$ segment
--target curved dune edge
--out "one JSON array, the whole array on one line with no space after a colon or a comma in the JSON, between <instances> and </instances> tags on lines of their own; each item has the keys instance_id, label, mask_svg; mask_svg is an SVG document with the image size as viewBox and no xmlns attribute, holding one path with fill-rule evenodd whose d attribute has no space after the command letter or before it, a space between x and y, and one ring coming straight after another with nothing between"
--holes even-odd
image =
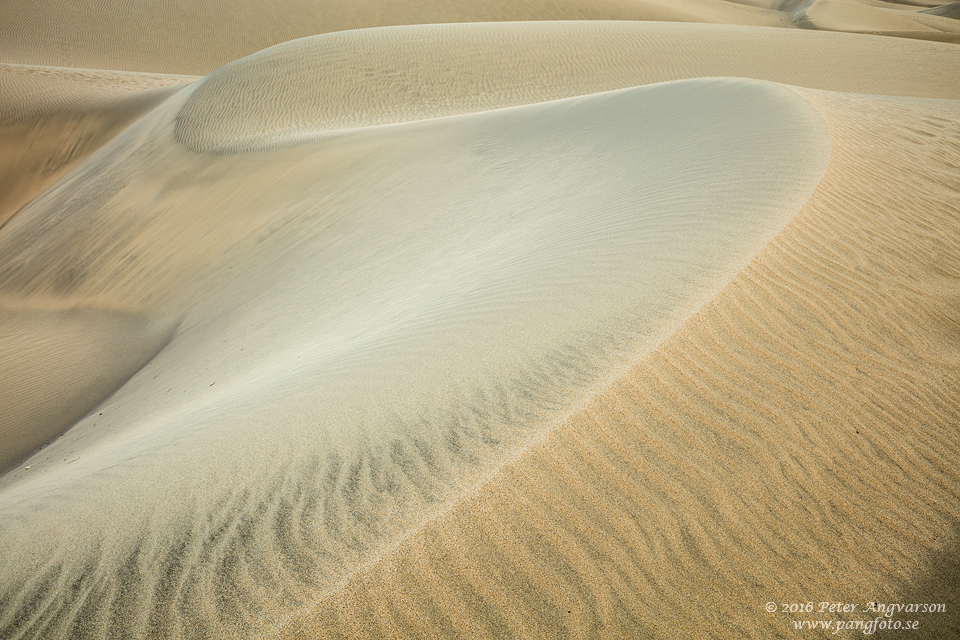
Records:
<instances>
[{"instance_id":1,"label":"curved dune edge","mask_svg":"<svg viewBox=\"0 0 960 640\"><path fill-rule=\"evenodd\" d=\"M107 309L9 304L10 300L0 300L0 400L0 440L4 445L0 457L0 472L8 471L9 467L57 437L120 387L169 342L173 335L175 323L137 313Z\"/></svg>"},{"instance_id":2,"label":"curved dune edge","mask_svg":"<svg viewBox=\"0 0 960 640\"><path fill-rule=\"evenodd\" d=\"M960 47L922 42L903 42L894 47L882 38L766 28L713 25L581 21L555 22L423 25L360 30L289 41L225 65L197 83L177 117L174 135L183 146L198 153L240 153L281 148L367 126L398 123L515 106L640 85L695 77L730 76L760 79L816 89L923 97L960 98L960 87L951 73L960 66Z\"/></svg>"},{"instance_id":3,"label":"curved dune edge","mask_svg":"<svg viewBox=\"0 0 960 640\"><path fill-rule=\"evenodd\" d=\"M960 213L955 180L960 164L959 104L802 91L827 117L834 142L829 171L801 213L732 283L638 366L486 484L322 600L289 620L278 638L793 637L793 615L765 613L766 602L948 602L949 614L919 615L925 637L955 637L960 630L955 610L960 482L955 462L960 454L960 328L955 317L960 291ZM824 614L819 619L868 618L874 615ZM861 630L824 637L861 637Z\"/></svg>"},{"instance_id":4,"label":"curved dune edge","mask_svg":"<svg viewBox=\"0 0 960 640\"><path fill-rule=\"evenodd\" d=\"M181 635L256 638L390 544L595 392L720 290L800 209L828 166L830 141L826 123L812 106L783 85L740 79L698 79L376 129L345 139L260 154L201 156L184 151L170 138L175 100L140 121L13 219L0 236L0 289L22 295L66 295L180 312L183 320L172 341L99 409L43 451L35 466L0 478L0 568L0 636L15 638ZM70 466L60 454L83 445L83 458Z\"/></svg>"},{"instance_id":5,"label":"curved dune edge","mask_svg":"<svg viewBox=\"0 0 960 640\"><path fill-rule=\"evenodd\" d=\"M921 13L931 15L940 16L956 20L960 20L960 2L952 2L947 4L923 10Z\"/></svg>"},{"instance_id":6,"label":"curved dune edge","mask_svg":"<svg viewBox=\"0 0 960 640\"><path fill-rule=\"evenodd\" d=\"M177 85L198 79L176 76L0 64L0 210L0 227L21 208L132 123L169 97Z\"/></svg>"}]
</instances>

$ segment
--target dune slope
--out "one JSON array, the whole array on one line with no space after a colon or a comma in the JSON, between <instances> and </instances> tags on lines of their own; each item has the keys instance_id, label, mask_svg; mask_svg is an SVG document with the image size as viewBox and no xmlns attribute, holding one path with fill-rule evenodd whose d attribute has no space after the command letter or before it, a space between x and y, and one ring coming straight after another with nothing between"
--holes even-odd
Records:
<instances>
[{"instance_id":1,"label":"dune slope","mask_svg":"<svg viewBox=\"0 0 960 640\"><path fill-rule=\"evenodd\" d=\"M160 626L175 634L251 635L275 623L284 609L319 593L502 461L660 340L722 287L800 208L825 170L829 152L827 127L812 106L784 87L755 81L716 79L669 83L507 109L355 131L349 135L269 152L200 156L181 148L172 137L176 118L192 87L131 127L12 219L0 237L0 290L9 295L66 297L138 308L149 317L178 313L179 327L168 345L113 396L19 471L3 477L1 504L4 547L4 637L97 637L113 628L132 638Z\"/></svg>"},{"instance_id":2,"label":"dune slope","mask_svg":"<svg viewBox=\"0 0 960 640\"><path fill-rule=\"evenodd\" d=\"M90 310L74 307L63 308L21 307L6 299L0 306L0 360L4 365L0 378L0 438L5 444L0 459L0 469L5 470L66 430L122 385L169 341L174 328L170 322L158 321L117 310Z\"/></svg>"},{"instance_id":3,"label":"dune slope","mask_svg":"<svg viewBox=\"0 0 960 640\"><path fill-rule=\"evenodd\" d=\"M197 79L184 77L0 64L0 202L0 227L21 207L59 179L86 157L171 94L171 87Z\"/></svg>"},{"instance_id":4,"label":"dune slope","mask_svg":"<svg viewBox=\"0 0 960 640\"><path fill-rule=\"evenodd\" d=\"M860 638L864 630L797 630L795 622L864 620L867 601L945 603L948 613L922 616L915 637L960 638L960 267L960 27L954 2L863 0L386 0L166 1L0 1L0 638ZM769 614L765 603L857 602L854 613Z\"/></svg>"},{"instance_id":5,"label":"dune slope","mask_svg":"<svg viewBox=\"0 0 960 640\"><path fill-rule=\"evenodd\" d=\"M291 606L303 605L388 546L593 394L719 291L800 209L828 165L829 134L817 111L787 88L755 80L705 79L655 85L507 109L355 131L348 135L269 152L198 156L175 143L172 130L191 87L121 134L7 223L0 238L0 288L6 295L63 297L138 309L148 317L178 313L179 326L168 345L106 402L0 485L3 585L0 627L5 637L99 637L110 630L131 638L151 633L249 636L270 629Z\"/></svg>"},{"instance_id":6,"label":"dune slope","mask_svg":"<svg viewBox=\"0 0 960 640\"><path fill-rule=\"evenodd\" d=\"M960 98L960 84L954 82L952 70L960 64L960 48L938 43L891 41L883 38L730 26L620 22L553 22L402 27L360 30L301 39L279 45L227 65L204 78L177 118L176 139L194 152L219 153L294 144L313 133L414 120L517 105L651 83L695 77L728 76L756 78L819 89L927 97Z\"/></svg>"},{"instance_id":7,"label":"dune slope","mask_svg":"<svg viewBox=\"0 0 960 640\"><path fill-rule=\"evenodd\" d=\"M864 630L797 631L793 622L808 620L846 621L876 617L863 611L868 601L946 603L948 613L897 615L895 620L919 619L922 637L953 638L960 634L956 593L960 478L956 463L960 450L960 326L956 318L960 289L960 201L955 177L960 169L960 107L959 103L805 92L829 121L834 145L828 172L797 218L710 303L650 355L514 462L351 580L288 621L279 638L430 638L683 637L727 638L862 637ZM770 602L859 602L860 611L844 614L767 614L763 605Z\"/></svg>"}]
</instances>

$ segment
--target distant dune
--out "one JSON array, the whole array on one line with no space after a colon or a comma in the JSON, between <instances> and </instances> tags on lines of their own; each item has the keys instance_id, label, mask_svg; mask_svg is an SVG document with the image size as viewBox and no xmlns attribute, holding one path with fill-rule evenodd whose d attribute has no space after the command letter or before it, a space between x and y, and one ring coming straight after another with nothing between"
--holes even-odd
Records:
<instances>
[{"instance_id":1,"label":"distant dune","mask_svg":"<svg viewBox=\"0 0 960 640\"><path fill-rule=\"evenodd\" d=\"M863 636L870 602L943 602L946 612L896 615L919 626L902 637L959 638L960 348L960 31L947 6L845 0L725 2L719 0L484 3L264 3L235 7L201 0L192 4L5 4L0 10L0 593L1 638L853 638ZM821 602L857 603L855 610L818 610Z\"/></svg>"},{"instance_id":2,"label":"distant dune","mask_svg":"<svg viewBox=\"0 0 960 640\"><path fill-rule=\"evenodd\" d=\"M887 33L904 37L957 42L960 38L960 22L920 9L943 4L912 1L910 5L858 0L668 0L431 0L415 1L362 0L346 3L323 0L277 0L267 3L231 3L220 0L196 0L186 3L145 0L134 3L117 0L49 0L40 11L28 0L8 0L0 9L0 56L9 63L181 74L204 75L225 64L275 44L317 34L398 25L567 20L686 22L775 27L787 29L811 28L851 32Z\"/></svg>"}]
</instances>

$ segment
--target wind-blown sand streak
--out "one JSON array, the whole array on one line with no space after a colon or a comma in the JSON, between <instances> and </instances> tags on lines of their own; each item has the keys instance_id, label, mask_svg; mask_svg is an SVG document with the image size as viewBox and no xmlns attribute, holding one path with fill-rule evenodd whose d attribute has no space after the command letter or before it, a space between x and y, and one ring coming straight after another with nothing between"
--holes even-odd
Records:
<instances>
[{"instance_id":1,"label":"wind-blown sand streak","mask_svg":"<svg viewBox=\"0 0 960 640\"><path fill-rule=\"evenodd\" d=\"M0 226L21 207L38 195L94 151L171 94L169 87L196 79L174 76L55 68L0 64L0 177Z\"/></svg>"},{"instance_id":2,"label":"wind-blown sand streak","mask_svg":"<svg viewBox=\"0 0 960 640\"><path fill-rule=\"evenodd\" d=\"M923 637L954 638L960 634L956 591L957 515L960 511L960 433L960 326L955 318L960 291L960 200L955 179L960 171L960 107L957 103L806 92L830 122L833 144L830 169L801 214L725 290L640 364L494 478L338 590L286 624L282 638L318 638L795 637L790 615L765 613L765 602L947 602L949 614L921 615ZM945 559L950 570L945 582L925 582ZM822 637L862 637L863 631L851 631ZM859 612L836 619L871 617Z\"/></svg>"}]
</instances>

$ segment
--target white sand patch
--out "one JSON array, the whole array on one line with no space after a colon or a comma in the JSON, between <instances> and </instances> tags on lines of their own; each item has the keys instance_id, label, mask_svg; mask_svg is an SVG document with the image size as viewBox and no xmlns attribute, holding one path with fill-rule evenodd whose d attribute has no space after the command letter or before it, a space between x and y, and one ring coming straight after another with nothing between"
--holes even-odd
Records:
<instances>
[{"instance_id":1,"label":"white sand patch","mask_svg":"<svg viewBox=\"0 0 960 640\"><path fill-rule=\"evenodd\" d=\"M154 624L187 625L236 636L256 633L366 560L598 391L720 290L799 211L826 169L830 146L826 125L812 106L786 87L750 80L704 79L655 85L521 107L352 131L348 135L268 152L197 156L173 141L174 120L189 89L112 141L10 221L0 235L0 290L23 296L62 296L133 307L182 320L171 343L98 409L29 463L32 469L3 477L0 504L6 608L29 626L57 613L60 627L102 624L135 636ZM57 584L122 575L118 589L93 601L89 589L64 598ZM68 450L81 459L65 465Z\"/></svg>"}]
</instances>

